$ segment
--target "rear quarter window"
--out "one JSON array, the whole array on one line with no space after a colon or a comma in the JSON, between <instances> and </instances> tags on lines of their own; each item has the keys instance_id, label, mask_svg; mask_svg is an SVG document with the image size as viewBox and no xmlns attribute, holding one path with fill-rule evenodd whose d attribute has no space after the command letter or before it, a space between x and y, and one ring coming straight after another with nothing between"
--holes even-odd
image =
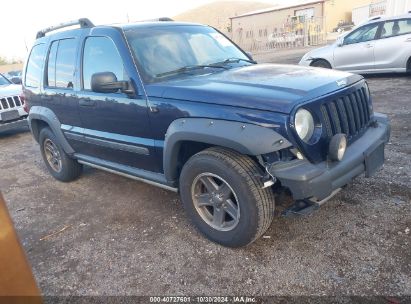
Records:
<instances>
[{"instance_id":1,"label":"rear quarter window","mask_svg":"<svg viewBox=\"0 0 411 304\"><path fill-rule=\"evenodd\" d=\"M31 50L27 64L25 79L24 85L27 87L38 88L40 85L42 73L43 66L43 62L45 55L45 44L40 44L33 46L32 50Z\"/></svg>"}]
</instances>

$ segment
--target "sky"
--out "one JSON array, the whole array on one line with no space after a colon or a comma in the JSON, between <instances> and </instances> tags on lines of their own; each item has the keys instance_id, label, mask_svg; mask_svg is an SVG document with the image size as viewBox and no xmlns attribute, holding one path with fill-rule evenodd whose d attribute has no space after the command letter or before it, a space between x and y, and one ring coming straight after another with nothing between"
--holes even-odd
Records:
<instances>
[{"instance_id":1,"label":"sky","mask_svg":"<svg viewBox=\"0 0 411 304\"><path fill-rule=\"evenodd\" d=\"M41 29L63 22L85 17L90 19L96 25L101 24L124 23L129 21L133 21L149 19L166 16L171 17L185 11L214 1L214 0L146 0L142 1L134 0L117 0L113 1L101 0L68 0L64 1L60 0L26 0L14 1L2 0L0 6L0 56L5 57L10 60L15 59L25 59L27 52L26 48L30 49L35 39L36 32ZM257 0L255 1L269 3L274 5L278 3L286 3L288 0Z\"/></svg>"}]
</instances>

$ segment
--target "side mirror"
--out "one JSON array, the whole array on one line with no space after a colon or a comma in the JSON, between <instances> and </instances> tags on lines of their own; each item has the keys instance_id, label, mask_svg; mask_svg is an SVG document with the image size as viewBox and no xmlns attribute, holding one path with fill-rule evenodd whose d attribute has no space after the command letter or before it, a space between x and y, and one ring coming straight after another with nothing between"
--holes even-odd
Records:
<instances>
[{"instance_id":1,"label":"side mirror","mask_svg":"<svg viewBox=\"0 0 411 304\"><path fill-rule=\"evenodd\" d=\"M249 58L249 59L254 60L251 52L246 52L246 53Z\"/></svg>"},{"instance_id":2,"label":"side mirror","mask_svg":"<svg viewBox=\"0 0 411 304\"><path fill-rule=\"evenodd\" d=\"M13 77L9 80L14 84L22 84L22 79L20 77L14 76L16 77Z\"/></svg>"},{"instance_id":3,"label":"side mirror","mask_svg":"<svg viewBox=\"0 0 411 304\"><path fill-rule=\"evenodd\" d=\"M338 41L336 42L338 47L342 47L344 44L344 37L340 37L336 40Z\"/></svg>"},{"instance_id":4,"label":"side mirror","mask_svg":"<svg viewBox=\"0 0 411 304\"><path fill-rule=\"evenodd\" d=\"M99 72L101 73L96 73L92 75L91 80L91 88L93 92L102 93L115 93L119 91L119 90L124 93L133 95L134 91L129 89L129 81L118 81L116 75L111 72Z\"/></svg>"}]
</instances>

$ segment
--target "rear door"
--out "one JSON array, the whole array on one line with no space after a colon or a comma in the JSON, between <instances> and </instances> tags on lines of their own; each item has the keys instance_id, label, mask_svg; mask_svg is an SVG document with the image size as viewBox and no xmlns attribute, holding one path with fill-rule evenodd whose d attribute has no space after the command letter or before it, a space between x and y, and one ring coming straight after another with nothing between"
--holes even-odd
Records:
<instances>
[{"instance_id":1,"label":"rear door","mask_svg":"<svg viewBox=\"0 0 411 304\"><path fill-rule=\"evenodd\" d=\"M348 71L353 71L370 70L374 68L374 54L375 40L380 23L371 23L363 26L355 30L344 38L343 45L334 49L334 65L336 69Z\"/></svg>"},{"instance_id":2,"label":"rear door","mask_svg":"<svg viewBox=\"0 0 411 304\"><path fill-rule=\"evenodd\" d=\"M375 46L375 69L383 71L405 71L407 61L411 56L411 18L393 20L384 22L381 30L380 39L377 40Z\"/></svg>"},{"instance_id":3,"label":"rear door","mask_svg":"<svg viewBox=\"0 0 411 304\"><path fill-rule=\"evenodd\" d=\"M46 62L43 93L41 97L43 104L53 111L62 125L74 126L77 127L81 126L80 118L78 112L78 107L75 88L75 71L76 59L78 51L78 37L67 38L51 41Z\"/></svg>"}]
</instances>

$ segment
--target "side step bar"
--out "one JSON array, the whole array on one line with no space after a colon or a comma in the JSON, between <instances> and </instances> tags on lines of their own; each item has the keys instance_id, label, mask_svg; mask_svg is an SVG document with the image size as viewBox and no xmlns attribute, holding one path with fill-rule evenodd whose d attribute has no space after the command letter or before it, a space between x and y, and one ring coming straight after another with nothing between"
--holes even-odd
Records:
<instances>
[{"instance_id":1,"label":"side step bar","mask_svg":"<svg viewBox=\"0 0 411 304\"><path fill-rule=\"evenodd\" d=\"M122 165L107 161L102 160L97 158L79 154L74 154L74 156L78 161L79 163L98 169L102 170L122 176L139 181L162 188L169 191L178 192L178 188L168 185L165 179L163 174L150 172L145 170L137 169L128 166Z\"/></svg>"}]
</instances>

